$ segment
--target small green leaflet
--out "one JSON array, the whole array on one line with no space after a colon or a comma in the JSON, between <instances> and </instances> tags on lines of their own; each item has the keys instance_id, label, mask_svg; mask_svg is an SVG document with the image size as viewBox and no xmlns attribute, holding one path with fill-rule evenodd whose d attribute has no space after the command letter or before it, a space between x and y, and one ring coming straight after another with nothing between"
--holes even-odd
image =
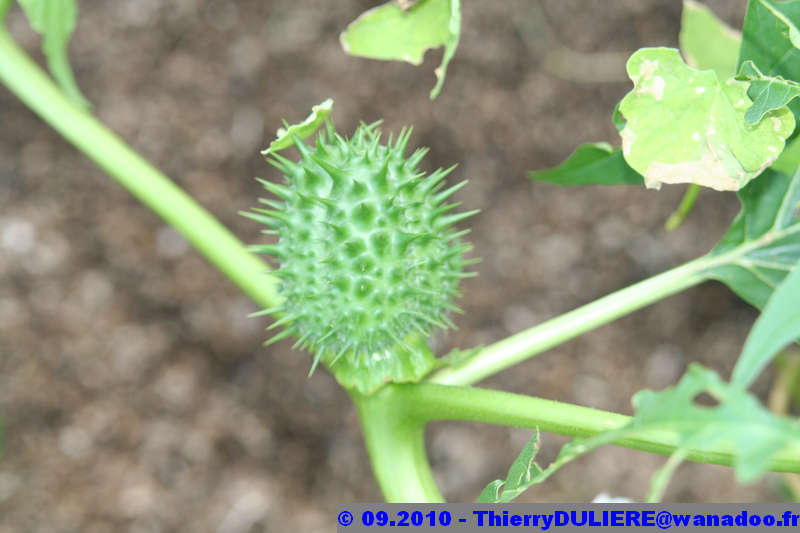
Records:
<instances>
[{"instance_id":1,"label":"small green leaflet","mask_svg":"<svg viewBox=\"0 0 800 533\"><path fill-rule=\"evenodd\" d=\"M270 146L260 153L265 157L270 154L294 145L293 137L296 136L301 139L305 139L314 134L317 130L331 113L334 103L333 99L329 98L320 104L313 106L311 114L303 121L297 124L291 125L285 124L285 128L279 128L276 133L277 138L271 142Z\"/></svg>"},{"instance_id":2,"label":"small green leaflet","mask_svg":"<svg viewBox=\"0 0 800 533\"><path fill-rule=\"evenodd\" d=\"M579 146L566 160L556 167L540 171L533 171L528 173L529 178L566 186L637 184L643 184L642 176L629 167L625 161L620 150L612 148L609 143L590 143Z\"/></svg>"},{"instance_id":3,"label":"small green leaflet","mask_svg":"<svg viewBox=\"0 0 800 533\"><path fill-rule=\"evenodd\" d=\"M460 38L461 16L460 0L420 0L416 2L405 0L396 0L366 11L350 24L340 36L340 42L345 52L354 56L383 60L394 60L405 61L415 65L421 65L426 50L443 46L445 48L441 64L436 70L437 82L430 94L431 99L436 98L442 89L448 65L454 54Z\"/></svg>"},{"instance_id":4,"label":"small green leaflet","mask_svg":"<svg viewBox=\"0 0 800 533\"><path fill-rule=\"evenodd\" d=\"M77 15L77 6L75 0L18 0L31 26L43 36L42 49L47 59L48 66L54 78L71 100L76 104L87 109L90 105L82 94L76 83L69 63L67 50L70 38L75 26Z\"/></svg>"},{"instance_id":5,"label":"small green leaflet","mask_svg":"<svg viewBox=\"0 0 800 533\"><path fill-rule=\"evenodd\" d=\"M745 118L748 123L753 124L760 122L767 113L784 107L792 100L800 95L800 84L790 80L785 80L781 76L771 77L765 76L752 61L748 60L743 63L735 79L750 82L747 94L754 104L745 112Z\"/></svg>"},{"instance_id":6,"label":"small green leaflet","mask_svg":"<svg viewBox=\"0 0 800 533\"><path fill-rule=\"evenodd\" d=\"M690 66L700 69L711 69L715 71L719 79L723 80L733 76L736 72L738 52L741 40L741 34L728 26L716 16L708 7L693 0L684 0L679 38L681 52Z\"/></svg>"},{"instance_id":7,"label":"small green leaflet","mask_svg":"<svg viewBox=\"0 0 800 533\"><path fill-rule=\"evenodd\" d=\"M732 374L731 383L744 389L748 388L767 364L769 364L784 346L800 338L800 269L796 265L776 289L768 301L750 333Z\"/></svg>"},{"instance_id":8,"label":"small green leaflet","mask_svg":"<svg viewBox=\"0 0 800 533\"><path fill-rule=\"evenodd\" d=\"M783 149L785 140L794 129L794 118L787 108L774 111L756 126L748 125L743 117L751 103L746 93L747 83L734 80L721 84L713 70L699 71L686 65L675 48L644 48L633 54L627 64L628 73L635 87L622 101L619 108L627 122L621 133L624 157L629 165L643 175L647 187L657 189L664 183L694 183L720 190L738 190L772 164Z\"/></svg>"},{"instance_id":9,"label":"small green leaflet","mask_svg":"<svg viewBox=\"0 0 800 533\"><path fill-rule=\"evenodd\" d=\"M477 500L478 503L487 503L510 502L531 486L541 481L544 472L534 461L539 449L539 433L538 428L534 435L526 445L518 458L512 463L505 480L495 480L485 487Z\"/></svg>"},{"instance_id":10,"label":"small green leaflet","mask_svg":"<svg viewBox=\"0 0 800 533\"><path fill-rule=\"evenodd\" d=\"M541 483L566 464L602 445L612 442L617 434L615 430L591 437L575 439L562 447L556 459L544 470L533 461L539 449L539 432L537 427L535 434L509 469L506 479L493 481L484 488L476 503L505 503L510 502L516 498L523 492L535 484Z\"/></svg>"},{"instance_id":11,"label":"small green leaflet","mask_svg":"<svg viewBox=\"0 0 800 533\"><path fill-rule=\"evenodd\" d=\"M725 235L710 255L719 259L720 263L708 269L703 275L723 282L742 298L759 309L763 309L773 292L796 264L800 263L800 173L791 176L769 169L757 180L753 181L738 192L742 208Z\"/></svg>"}]
</instances>

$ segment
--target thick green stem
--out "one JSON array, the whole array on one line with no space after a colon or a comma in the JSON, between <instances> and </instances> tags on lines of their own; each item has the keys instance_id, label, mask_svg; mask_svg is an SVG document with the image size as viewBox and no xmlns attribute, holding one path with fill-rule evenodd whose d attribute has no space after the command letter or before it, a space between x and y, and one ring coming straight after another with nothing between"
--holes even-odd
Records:
<instances>
[{"instance_id":1,"label":"thick green stem","mask_svg":"<svg viewBox=\"0 0 800 533\"><path fill-rule=\"evenodd\" d=\"M450 385L469 385L512 366L526 359L602 325L609 323L624 315L697 284L705 279L703 271L718 259L705 256L611 294L484 348L460 365L446 368L433 375L428 381Z\"/></svg>"},{"instance_id":2,"label":"thick green stem","mask_svg":"<svg viewBox=\"0 0 800 533\"><path fill-rule=\"evenodd\" d=\"M417 421L450 420L470 421L529 428L574 437L585 437L620 428L632 419L628 416L580 406L505 392L471 387L457 387L423 383L412 385L389 385L382 392L394 405L394 413ZM652 453L671 455L676 449L678 434L669 430L640 431L635 437L612 442L617 445ZM722 444L714 449L706 451L689 451L686 456L687 460L731 466L735 457ZM770 470L784 472L800 472L800 454L795 446L776 455L770 465Z\"/></svg>"},{"instance_id":3,"label":"thick green stem","mask_svg":"<svg viewBox=\"0 0 800 533\"><path fill-rule=\"evenodd\" d=\"M177 230L214 265L227 276L244 292L263 307L274 307L279 301L276 278L266 273L269 267L249 252L241 242L209 213L165 176L130 148L124 142L89 113L79 108L69 101L45 73L14 42L4 27L0 27L0 81L45 121L107 172L130 192ZM0 8L7 7L7 3L0 3Z\"/></svg>"},{"instance_id":4,"label":"thick green stem","mask_svg":"<svg viewBox=\"0 0 800 533\"><path fill-rule=\"evenodd\" d=\"M386 500L390 502L443 502L444 500L433 478L425 449L424 432L426 421L412 416L406 416L403 409L402 401L398 401L395 387L387 386L374 394L366 396L351 390L351 395L357 407L360 416L365 442L375 476Z\"/></svg>"},{"instance_id":5,"label":"thick green stem","mask_svg":"<svg viewBox=\"0 0 800 533\"><path fill-rule=\"evenodd\" d=\"M361 418L366 443L375 476L387 500L391 502L439 502L443 498L436 487L425 453L423 431L427 422L437 420L469 421L528 428L574 437L588 437L621 428L632 419L628 416L580 406L505 392L478 388L419 383L387 385L375 394L367 396L350 391ZM637 431L635 436L610 442L617 445L651 453L673 455L680 435L670 430ZM691 461L732 466L735 457L724 444L708 450L681 450L681 457ZM800 450L795 446L777 453L768 467L771 471L800 473Z\"/></svg>"}]
</instances>

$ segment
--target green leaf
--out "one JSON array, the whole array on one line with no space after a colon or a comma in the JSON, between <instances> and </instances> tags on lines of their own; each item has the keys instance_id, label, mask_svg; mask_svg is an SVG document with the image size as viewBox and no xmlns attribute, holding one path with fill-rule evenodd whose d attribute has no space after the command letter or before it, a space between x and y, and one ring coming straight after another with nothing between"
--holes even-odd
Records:
<instances>
[{"instance_id":1,"label":"green leaf","mask_svg":"<svg viewBox=\"0 0 800 533\"><path fill-rule=\"evenodd\" d=\"M798 167L800 167L800 138L795 137L790 139L783 151L771 168L774 170L787 174L793 174Z\"/></svg>"},{"instance_id":2,"label":"green leaf","mask_svg":"<svg viewBox=\"0 0 800 533\"><path fill-rule=\"evenodd\" d=\"M312 135L322 124L331 113L334 101L330 97L320 104L313 106L311 114L302 122L292 125L285 124L285 128L279 128L276 133L277 138L271 142L270 146L260 153L265 157L270 154L294 145L294 137L296 136L302 140Z\"/></svg>"},{"instance_id":3,"label":"green leaf","mask_svg":"<svg viewBox=\"0 0 800 533\"><path fill-rule=\"evenodd\" d=\"M794 0L766 5L758 0L751 0L748 5L742 31L742 42L739 58L739 67L750 59L759 70L767 76L781 76L786 79L800 81L800 51L790 42L788 26L782 19L788 20L794 26L794 22L800 21L800 1Z\"/></svg>"},{"instance_id":4,"label":"green leaf","mask_svg":"<svg viewBox=\"0 0 800 533\"><path fill-rule=\"evenodd\" d=\"M757 180L753 181L738 192L742 208L724 237L710 254L720 261L705 272L706 276L723 282L746 301L760 309L764 307L775 289L800 260L800 172L791 176L769 169Z\"/></svg>"},{"instance_id":5,"label":"green leaf","mask_svg":"<svg viewBox=\"0 0 800 533\"><path fill-rule=\"evenodd\" d=\"M737 479L742 482L753 482L765 471L775 454L789 447L797 448L800 437L800 422L776 416L762 406L755 397L742 389L722 381L717 374L696 364L692 364L685 375L676 386L658 392L647 390L637 393L633 399L635 414L631 424L611 433L628 434L632 432L657 430L677 432L677 450L708 450L721 444L729 446L734 458ZM696 404L696 398L703 393L708 393L718 404L712 407Z\"/></svg>"},{"instance_id":6,"label":"green leaf","mask_svg":"<svg viewBox=\"0 0 800 533\"><path fill-rule=\"evenodd\" d=\"M800 51L792 43L789 37L788 27L780 18L788 19L795 27L800 21L800 1L792 0L771 5L770 9L757 0L750 0L748 5L743 26L743 35L739 58L739 67L749 60L766 76L771 77L779 76L785 79L800 82ZM800 116L800 101L792 100L789 105L796 118Z\"/></svg>"},{"instance_id":7,"label":"green leaf","mask_svg":"<svg viewBox=\"0 0 800 533\"><path fill-rule=\"evenodd\" d=\"M564 465L602 445L607 444L614 440L616 432L609 432L587 438L575 439L562 447L556 459L544 471L533 461L539 449L539 428L509 469L506 479L493 481L485 487L478 498L477 503L509 503L533 485L543 482Z\"/></svg>"},{"instance_id":8,"label":"green leaf","mask_svg":"<svg viewBox=\"0 0 800 533\"><path fill-rule=\"evenodd\" d=\"M715 71L719 79L724 80L735 75L737 67L738 52L741 42L741 33L728 26L718 18L714 14L708 7L692 0L684 0L679 38L681 52L690 66L700 69L710 69Z\"/></svg>"},{"instance_id":9,"label":"green leaf","mask_svg":"<svg viewBox=\"0 0 800 533\"><path fill-rule=\"evenodd\" d=\"M77 15L77 6L75 0L18 0L31 26L43 36L42 49L47 59L48 66L54 78L71 100L81 107L88 108L90 104L83 96L75 81L69 61L67 50L70 38L75 26Z\"/></svg>"},{"instance_id":10,"label":"green leaf","mask_svg":"<svg viewBox=\"0 0 800 533\"><path fill-rule=\"evenodd\" d=\"M778 7L768 0L758 0L759 3L777 19L784 24L785 24L788 31L788 39L795 49L800 49L800 32L791 19L784 14Z\"/></svg>"},{"instance_id":11,"label":"green leaf","mask_svg":"<svg viewBox=\"0 0 800 533\"><path fill-rule=\"evenodd\" d=\"M612 148L608 143L591 143L579 146L563 163L551 169L540 171L533 171L528 173L529 178L561 185L575 186L594 185L643 184L642 177L626 163L622 155L621 150Z\"/></svg>"},{"instance_id":12,"label":"green leaf","mask_svg":"<svg viewBox=\"0 0 800 533\"><path fill-rule=\"evenodd\" d=\"M785 140L794 129L794 117L788 109L775 110L756 126L747 125L743 115L751 103L746 93L747 83L734 80L721 84L713 70L700 71L687 66L681 59L677 50L666 48L644 48L633 54L627 64L628 73L635 87L620 103L620 111L627 122L621 133L624 156L629 165L643 175L647 188L660 188L662 183L694 183L720 190L738 190L772 164L783 149Z\"/></svg>"},{"instance_id":13,"label":"green leaf","mask_svg":"<svg viewBox=\"0 0 800 533\"><path fill-rule=\"evenodd\" d=\"M795 266L773 293L751 331L734 369L731 380L732 384L744 388L749 387L763 369L778 353L786 345L800 338L800 268Z\"/></svg>"},{"instance_id":14,"label":"green leaf","mask_svg":"<svg viewBox=\"0 0 800 533\"><path fill-rule=\"evenodd\" d=\"M775 77L770 77L763 75L753 62L749 60L743 63L736 80L750 81L747 93L753 104L745 113L745 118L748 123L753 124L760 122L767 113L781 108L785 106L796 97L800 96L800 84L790 80L786 80L779 76Z\"/></svg>"},{"instance_id":15,"label":"green leaf","mask_svg":"<svg viewBox=\"0 0 800 533\"><path fill-rule=\"evenodd\" d=\"M476 502L477 503L497 503L501 502L501 489L505 482L499 479L491 482L482 490Z\"/></svg>"},{"instance_id":16,"label":"green leaf","mask_svg":"<svg viewBox=\"0 0 800 533\"><path fill-rule=\"evenodd\" d=\"M487 485L481 493L477 501L479 503L487 503L510 502L531 486L543 480L544 472L534 461L539 449L539 433L537 429L534 435L524 448L520 455L512 464L504 481L496 480Z\"/></svg>"},{"instance_id":17,"label":"green leaf","mask_svg":"<svg viewBox=\"0 0 800 533\"><path fill-rule=\"evenodd\" d=\"M426 50L442 46L446 47L440 66L436 69L437 83L429 95L433 100L440 92L445 79L447 67L455 52L460 36L460 25L461 15L460 0L421 0L405 8L409 2L389 2L365 12L349 25L339 38L345 52L354 56L383 60L396 60L405 61L415 65L421 64Z\"/></svg>"}]
</instances>

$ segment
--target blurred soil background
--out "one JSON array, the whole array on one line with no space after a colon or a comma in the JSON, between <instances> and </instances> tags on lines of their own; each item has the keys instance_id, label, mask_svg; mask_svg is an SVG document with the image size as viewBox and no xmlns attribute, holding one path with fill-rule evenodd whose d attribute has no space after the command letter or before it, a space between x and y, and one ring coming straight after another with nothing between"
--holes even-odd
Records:
<instances>
[{"instance_id":1,"label":"blurred soil background","mask_svg":"<svg viewBox=\"0 0 800 533\"><path fill-rule=\"evenodd\" d=\"M426 169L460 163L450 179L471 181L457 196L465 208L483 210L470 221L479 277L465 281L458 330L436 336L436 353L492 342L709 251L739 208L735 194L704 191L683 228L666 234L662 224L681 199L683 186L667 186L660 192L631 187L568 189L527 181L524 172L558 164L582 141L619 141L610 119L612 108L631 87L624 74L624 59L640 46L677 46L681 4L678 0L513 0L464 3L462 39L441 96L433 103L427 98L442 51L429 52L422 67L350 58L341 51L337 36L354 17L377 3L365 0L322 1L84 0L70 51L77 79L100 118L250 244L261 241L260 226L238 215L265 193L252 177L281 178L259 155L282 120L300 121L314 104L333 96L338 129L349 134L360 121L384 120L384 132L414 124L412 144L430 146ZM257 308L175 233L5 91L0 88L0 412L6 429L0 464L0 533L332 532L338 502L381 500L361 440L358 418L345 393L324 369L307 378L310 356L291 350L289 341L264 349L266 319L246 317ZM728 375L756 313L721 285L709 282L554 349L483 385L630 414L635 391L672 385L694 360ZM502 475L530 436L531 431L441 422L429 431L429 451L439 481L449 499L471 501L486 483ZM524 495L522 501L590 501L600 492L641 500L662 457L608 447L575 462ZM780 499L780 477L771 474L755 485L739 487L728 468L683 464L666 497L668 501L758 501ZM38 39L16 9L8 19L13 33L41 62ZM740 28L746 2L718 0L707 3L729 23ZM540 463L550 462L566 439L544 433ZM763 394L771 383L768 375L757 384Z\"/></svg>"}]
</instances>

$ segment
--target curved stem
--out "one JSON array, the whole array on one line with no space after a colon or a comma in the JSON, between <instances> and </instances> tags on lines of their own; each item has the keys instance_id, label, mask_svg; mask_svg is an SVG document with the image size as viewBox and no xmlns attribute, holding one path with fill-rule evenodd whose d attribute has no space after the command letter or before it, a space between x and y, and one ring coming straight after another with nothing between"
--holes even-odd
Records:
<instances>
[{"instance_id":1,"label":"curved stem","mask_svg":"<svg viewBox=\"0 0 800 533\"><path fill-rule=\"evenodd\" d=\"M597 327L613 321L622 316L671 295L686 289L706 279L703 271L718 259L705 256L611 294L484 348L460 365L448 367L434 374L428 381L448 385L470 385Z\"/></svg>"},{"instance_id":2,"label":"curved stem","mask_svg":"<svg viewBox=\"0 0 800 533\"><path fill-rule=\"evenodd\" d=\"M390 391L387 395L395 405L394 410L395 415L400 412L414 420L428 421L437 420L462 420L529 428L574 437L584 437L598 434L622 427L630 421L630 417L610 412L538 398L500 391L470 387L459 387L422 383L411 385L390 385L384 388ZM678 435L672 430L649 430L637 432L636 436L611 442L617 445L652 453L671 455L676 449ZM734 457L723 445L707 451L688 451L685 458L692 461L732 466ZM800 455L795 447L778 453L770 464L770 470L784 472L800 472Z\"/></svg>"},{"instance_id":3,"label":"curved stem","mask_svg":"<svg viewBox=\"0 0 800 533\"><path fill-rule=\"evenodd\" d=\"M130 192L177 230L216 267L257 303L265 307L273 307L279 303L276 278L266 274L268 267L248 251L242 243L207 211L168 178L130 148L117 136L89 113L79 108L69 101L45 73L13 42L5 27L0 26L0 80L18 97L44 120L115 179ZM0 0L0 8L8 7L6 0Z\"/></svg>"},{"instance_id":4,"label":"curved stem","mask_svg":"<svg viewBox=\"0 0 800 533\"><path fill-rule=\"evenodd\" d=\"M351 390L351 396L358 410L360 416L365 442L375 476L386 500L390 502L443 502L444 500L433 478L425 449L424 432L426 421L416 417L404 415L403 402L398 400L397 391L394 387L388 386L367 397Z\"/></svg>"}]
</instances>

